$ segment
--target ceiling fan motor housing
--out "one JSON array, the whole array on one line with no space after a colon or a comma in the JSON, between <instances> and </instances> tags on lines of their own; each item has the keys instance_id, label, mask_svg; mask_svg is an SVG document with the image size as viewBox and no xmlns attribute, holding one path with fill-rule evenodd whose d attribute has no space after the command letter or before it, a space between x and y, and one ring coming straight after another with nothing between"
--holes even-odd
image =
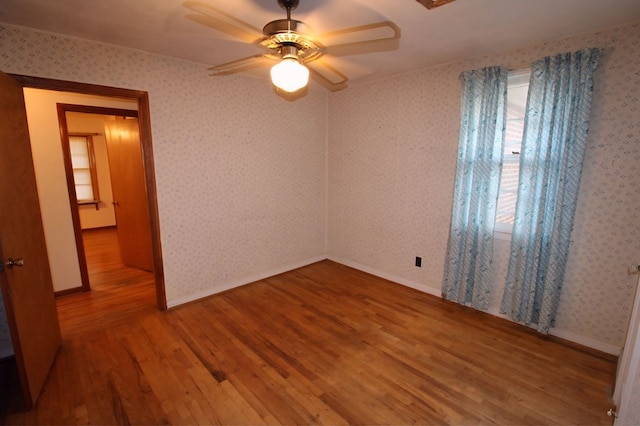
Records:
<instances>
[{"instance_id":1,"label":"ceiling fan motor housing","mask_svg":"<svg viewBox=\"0 0 640 426\"><path fill-rule=\"evenodd\" d=\"M323 45L309 26L302 22L291 18L292 11L299 6L300 0L276 0L279 6L286 11L286 19L277 19L266 24L263 28L261 37L258 30L244 22L214 7L202 5L199 1L189 0L183 4L199 14L192 17L196 22L205 24L234 37L246 40L266 50L262 53L211 67L212 75L220 76L248 70L258 66L269 64L271 60L280 62L272 67L272 74L275 67L294 65L309 71L304 65L309 66L319 82L331 91L337 91L346 87L347 77L331 65L330 61L317 60L326 54L336 56L336 50L340 56L389 50L389 42L397 42L400 36L399 28L392 22L384 21L366 25L362 25L325 34L329 41L329 45ZM449 2L454 0L419 0L417 1ZM277 87L285 88L275 83Z\"/></svg>"},{"instance_id":2,"label":"ceiling fan motor housing","mask_svg":"<svg viewBox=\"0 0 640 426\"><path fill-rule=\"evenodd\" d=\"M305 60L315 59L323 54L323 46L313 40L310 35L312 32L309 26L299 20L279 19L270 22L264 26L263 33L266 38L259 44L269 49L275 50L283 54L285 53L283 48L287 46L292 46L296 48L298 57Z\"/></svg>"}]
</instances>

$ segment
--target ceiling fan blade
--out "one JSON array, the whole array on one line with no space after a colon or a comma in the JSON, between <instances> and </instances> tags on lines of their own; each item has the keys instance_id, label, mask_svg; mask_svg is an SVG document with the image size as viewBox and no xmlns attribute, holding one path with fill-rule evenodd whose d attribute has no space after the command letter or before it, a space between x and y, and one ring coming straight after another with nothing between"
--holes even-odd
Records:
<instances>
[{"instance_id":1,"label":"ceiling fan blade","mask_svg":"<svg viewBox=\"0 0 640 426\"><path fill-rule=\"evenodd\" d=\"M434 8L451 2L455 0L416 0L430 10Z\"/></svg>"},{"instance_id":2,"label":"ceiling fan blade","mask_svg":"<svg viewBox=\"0 0 640 426\"><path fill-rule=\"evenodd\" d=\"M219 76L228 75L249 70L261 66L271 64L273 59L280 59L275 56L260 54L240 59L211 67L208 69L212 72L211 76Z\"/></svg>"},{"instance_id":3,"label":"ceiling fan blade","mask_svg":"<svg viewBox=\"0 0 640 426\"><path fill-rule=\"evenodd\" d=\"M327 48L327 52L333 56L342 56L366 53L394 50L399 47L399 41L401 34L400 28L394 23L390 21L384 21L376 23L360 26L348 28L324 34L318 37Z\"/></svg>"},{"instance_id":4,"label":"ceiling fan blade","mask_svg":"<svg viewBox=\"0 0 640 426\"><path fill-rule=\"evenodd\" d=\"M230 35L236 38L249 43L254 43L264 38L262 31L243 21L229 14L202 2L190 0L183 2L183 6L193 11L197 12L197 14L187 14L186 18Z\"/></svg>"},{"instance_id":5,"label":"ceiling fan blade","mask_svg":"<svg viewBox=\"0 0 640 426\"><path fill-rule=\"evenodd\" d=\"M312 62L304 64L310 69L312 75L315 79L318 82L330 91L338 91L347 87L348 77L343 74L322 59L319 59Z\"/></svg>"}]
</instances>

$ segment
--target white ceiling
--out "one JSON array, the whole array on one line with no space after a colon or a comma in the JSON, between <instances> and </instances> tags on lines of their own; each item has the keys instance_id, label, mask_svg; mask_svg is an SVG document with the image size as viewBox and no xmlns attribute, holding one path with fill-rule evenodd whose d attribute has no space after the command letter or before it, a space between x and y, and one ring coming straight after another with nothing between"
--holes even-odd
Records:
<instances>
[{"instance_id":1,"label":"white ceiling","mask_svg":"<svg viewBox=\"0 0 640 426\"><path fill-rule=\"evenodd\" d=\"M400 47L396 50L329 59L331 64L347 75L352 83L423 68L456 60L500 52L546 40L640 20L640 0L460 0L429 10L414 0L300 0L300 5L292 14L292 18L305 22L318 33L386 20L394 21L401 29ZM75 36L203 63L203 73L207 73L206 66L219 64L263 52L255 46L239 42L225 34L186 18L192 11L184 7L181 0L0 0L0 22ZM270 20L285 18L285 12L273 0L199 0L261 29ZM267 69L259 71L267 78Z\"/></svg>"}]
</instances>

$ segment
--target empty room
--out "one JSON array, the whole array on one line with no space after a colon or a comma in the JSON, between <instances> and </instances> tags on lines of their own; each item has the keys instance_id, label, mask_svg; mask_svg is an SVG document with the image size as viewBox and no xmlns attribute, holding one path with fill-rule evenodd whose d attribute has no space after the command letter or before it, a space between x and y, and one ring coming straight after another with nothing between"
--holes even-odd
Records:
<instances>
[{"instance_id":1,"label":"empty room","mask_svg":"<svg viewBox=\"0 0 640 426\"><path fill-rule=\"evenodd\" d=\"M640 424L639 266L640 251L640 3L636 0L544 0L533 2L506 0L154 0L87 2L83 0L0 0L1 203L0 208L0 416L9 424Z\"/></svg>"}]
</instances>

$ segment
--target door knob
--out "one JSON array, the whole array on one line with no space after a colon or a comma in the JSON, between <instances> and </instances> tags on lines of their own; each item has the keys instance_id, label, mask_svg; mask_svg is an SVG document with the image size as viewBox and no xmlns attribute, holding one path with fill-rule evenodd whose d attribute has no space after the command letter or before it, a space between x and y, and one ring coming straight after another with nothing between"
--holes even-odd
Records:
<instances>
[{"instance_id":1,"label":"door knob","mask_svg":"<svg viewBox=\"0 0 640 426\"><path fill-rule=\"evenodd\" d=\"M24 266L24 259L22 258L15 259L9 258L8 259L5 263L7 269L11 269L15 266L20 266L18 267Z\"/></svg>"},{"instance_id":2,"label":"door knob","mask_svg":"<svg viewBox=\"0 0 640 426\"><path fill-rule=\"evenodd\" d=\"M24 260L25 259L21 258L16 259L8 258L7 261L1 262L0 263L0 272L4 272L6 268L7 269L11 269L15 266L24 266Z\"/></svg>"},{"instance_id":3,"label":"door knob","mask_svg":"<svg viewBox=\"0 0 640 426\"><path fill-rule=\"evenodd\" d=\"M113 206L119 206L119 202L117 201L112 201Z\"/></svg>"}]
</instances>

